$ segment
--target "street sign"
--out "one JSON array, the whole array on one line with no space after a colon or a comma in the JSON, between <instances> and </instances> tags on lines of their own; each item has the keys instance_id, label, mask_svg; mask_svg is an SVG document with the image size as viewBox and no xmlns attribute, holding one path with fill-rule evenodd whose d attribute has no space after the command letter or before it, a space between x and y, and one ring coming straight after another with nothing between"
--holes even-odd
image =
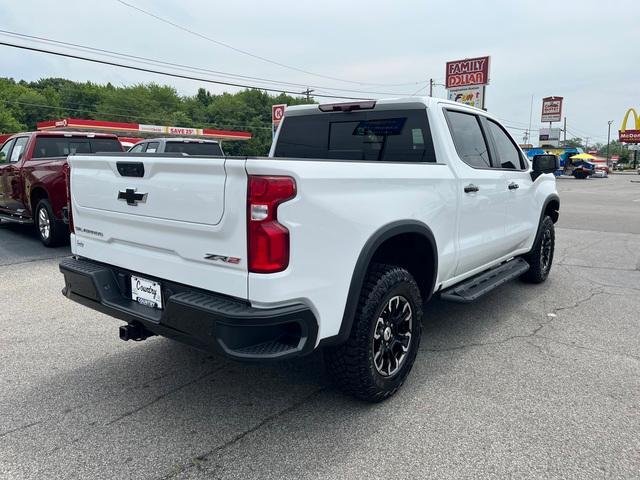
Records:
<instances>
[{"instance_id":1,"label":"street sign","mask_svg":"<svg viewBox=\"0 0 640 480\"><path fill-rule=\"evenodd\" d=\"M562 109L563 97L544 97L543 99L541 122L560 122L562 115Z\"/></svg>"},{"instance_id":2,"label":"street sign","mask_svg":"<svg viewBox=\"0 0 640 480\"><path fill-rule=\"evenodd\" d=\"M468 59L446 62L446 79L445 84L447 89L478 85L487 85L489 82L489 76L490 56L480 57Z\"/></svg>"},{"instance_id":3,"label":"street sign","mask_svg":"<svg viewBox=\"0 0 640 480\"><path fill-rule=\"evenodd\" d=\"M285 112L287 105L285 104L277 104L272 106L272 136L275 136L275 132L276 132L279 125L284 118Z\"/></svg>"}]
</instances>

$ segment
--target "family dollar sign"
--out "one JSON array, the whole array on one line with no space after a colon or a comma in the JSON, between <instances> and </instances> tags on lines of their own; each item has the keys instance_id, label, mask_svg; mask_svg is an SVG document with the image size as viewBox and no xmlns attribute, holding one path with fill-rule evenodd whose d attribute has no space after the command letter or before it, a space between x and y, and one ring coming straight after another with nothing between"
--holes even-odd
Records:
<instances>
[{"instance_id":1,"label":"family dollar sign","mask_svg":"<svg viewBox=\"0 0 640 480\"><path fill-rule=\"evenodd\" d=\"M489 70L490 56L447 62L446 67L446 88L449 89L459 87L477 85L487 85L489 82Z\"/></svg>"}]
</instances>

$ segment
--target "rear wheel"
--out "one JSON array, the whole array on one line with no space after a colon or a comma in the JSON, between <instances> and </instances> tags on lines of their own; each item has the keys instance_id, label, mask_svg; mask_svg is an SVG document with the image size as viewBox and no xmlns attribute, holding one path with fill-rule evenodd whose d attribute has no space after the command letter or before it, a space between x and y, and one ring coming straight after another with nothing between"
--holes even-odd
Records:
<instances>
[{"instance_id":1,"label":"rear wheel","mask_svg":"<svg viewBox=\"0 0 640 480\"><path fill-rule=\"evenodd\" d=\"M408 271L396 266L374 264L370 268L364 283L350 336L344 344L325 349L325 359L328 370L338 387L349 394L366 401L377 402L384 400L392 395L400 388L413 366L419 347L422 325L422 302L419 289L414 279Z\"/></svg>"},{"instance_id":2,"label":"rear wheel","mask_svg":"<svg viewBox=\"0 0 640 480\"><path fill-rule=\"evenodd\" d=\"M550 271L553 260L555 244L555 233L553 220L548 216L544 216L539 228L532 250L523 257L531 267L526 273L522 275L521 279L530 283L541 283L545 281Z\"/></svg>"},{"instance_id":3,"label":"rear wheel","mask_svg":"<svg viewBox=\"0 0 640 480\"><path fill-rule=\"evenodd\" d=\"M43 244L48 247L52 247L64 244L69 241L69 233L68 228L64 222L57 220L54 215L51 205L48 199L42 199L37 204L35 212L35 223L38 235Z\"/></svg>"}]
</instances>

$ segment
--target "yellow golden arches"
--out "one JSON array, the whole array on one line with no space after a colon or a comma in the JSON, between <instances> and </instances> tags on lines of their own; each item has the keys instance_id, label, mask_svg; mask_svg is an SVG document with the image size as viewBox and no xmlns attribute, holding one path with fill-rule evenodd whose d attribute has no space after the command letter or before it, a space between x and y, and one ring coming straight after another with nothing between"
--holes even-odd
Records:
<instances>
[{"instance_id":1,"label":"yellow golden arches","mask_svg":"<svg viewBox=\"0 0 640 480\"><path fill-rule=\"evenodd\" d=\"M630 114L633 113L635 127L633 128L636 130L640 130L640 118L636 112L634 108L629 108L624 117L621 126L620 131L622 132L626 131L626 127L628 120Z\"/></svg>"}]
</instances>

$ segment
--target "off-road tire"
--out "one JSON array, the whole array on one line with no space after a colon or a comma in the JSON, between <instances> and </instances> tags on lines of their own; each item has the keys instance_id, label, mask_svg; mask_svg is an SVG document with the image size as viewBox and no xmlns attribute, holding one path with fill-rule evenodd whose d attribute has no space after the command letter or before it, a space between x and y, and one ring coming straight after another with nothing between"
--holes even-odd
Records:
<instances>
[{"instance_id":1,"label":"off-road tire","mask_svg":"<svg viewBox=\"0 0 640 480\"><path fill-rule=\"evenodd\" d=\"M34 222L38 236L45 247L54 247L63 245L69 242L69 230L67 225L62 221L56 219L53 213L53 210L48 199L41 199L36 206L34 217ZM49 231L48 235L44 235L42 227L43 223L41 213L45 215L49 223Z\"/></svg>"},{"instance_id":2,"label":"off-road tire","mask_svg":"<svg viewBox=\"0 0 640 480\"><path fill-rule=\"evenodd\" d=\"M532 250L523 257L530 266L529 270L521 276L522 280L529 283L541 283L546 280L552 266L555 246L555 236L554 223L550 216L544 216L540 224ZM545 248L549 248L548 253L545 253Z\"/></svg>"},{"instance_id":3,"label":"off-road tire","mask_svg":"<svg viewBox=\"0 0 640 480\"><path fill-rule=\"evenodd\" d=\"M404 382L414 363L419 347L422 325L422 301L419 288L415 280L407 270L396 266L380 264L372 264L369 268L361 291L353 324L348 340L339 346L327 347L324 352L327 370L337 386L346 393L368 402L380 402L392 396ZM399 369L391 376L382 376L374 363L374 331L378 321L389 301L400 295L411 306L411 339L404 359L398 363Z\"/></svg>"}]
</instances>

